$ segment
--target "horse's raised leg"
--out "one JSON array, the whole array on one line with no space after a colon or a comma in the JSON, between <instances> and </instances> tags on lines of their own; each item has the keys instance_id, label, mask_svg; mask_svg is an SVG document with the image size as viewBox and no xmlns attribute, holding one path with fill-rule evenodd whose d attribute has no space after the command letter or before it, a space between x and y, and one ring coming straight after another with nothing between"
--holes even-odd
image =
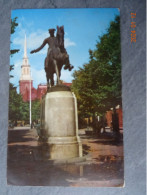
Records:
<instances>
[{"instance_id":1,"label":"horse's raised leg","mask_svg":"<svg viewBox=\"0 0 147 195\"><path fill-rule=\"evenodd\" d=\"M71 65L69 59L69 55L67 54L66 53L64 57L65 59L65 65L64 69L66 70L67 69L70 71L75 67Z\"/></svg>"}]
</instances>

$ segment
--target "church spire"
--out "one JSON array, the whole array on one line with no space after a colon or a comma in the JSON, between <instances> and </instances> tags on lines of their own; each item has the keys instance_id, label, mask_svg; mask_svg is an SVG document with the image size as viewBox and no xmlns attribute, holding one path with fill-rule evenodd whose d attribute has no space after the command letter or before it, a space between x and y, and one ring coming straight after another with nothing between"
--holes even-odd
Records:
<instances>
[{"instance_id":1,"label":"church spire","mask_svg":"<svg viewBox=\"0 0 147 195\"><path fill-rule=\"evenodd\" d=\"M24 58L27 58L27 45L26 34L25 32L25 36L24 47Z\"/></svg>"},{"instance_id":2,"label":"church spire","mask_svg":"<svg viewBox=\"0 0 147 195\"><path fill-rule=\"evenodd\" d=\"M29 66L29 63L27 55L27 44L26 33L25 33L24 46L24 54L23 61L23 65L28 66Z\"/></svg>"}]
</instances>

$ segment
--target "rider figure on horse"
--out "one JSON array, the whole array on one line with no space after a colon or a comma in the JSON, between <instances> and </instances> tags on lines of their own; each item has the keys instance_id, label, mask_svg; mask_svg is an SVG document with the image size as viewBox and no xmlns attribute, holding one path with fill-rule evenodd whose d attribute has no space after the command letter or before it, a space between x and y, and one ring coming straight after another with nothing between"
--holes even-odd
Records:
<instances>
[{"instance_id":1,"label":"rider figure on horse","mask_svg":"<svg viewBox=\"0 0 147 195\"><path fill-rule=\"evenodd\" d=\"M73 68L74 67L70 64L69 59L69 54L68 56L67 52L65 48L56 48L56 53L54 53L56 54L52 53L53 47L54 49L57 45L57 39L54 35L55 29L49 29L48 32L49 30L50 37L49 37L45 39L40 47L36 49L31 51L30 53L33 54L31 53L35 53L39 51L47 44L49 45L49 46L46 59L45 62L45 72L48 67L50 61L53 56L56 60L58 57L59 55L60 57L60 53L65 53L67 58L66 63L64 69L68 69L70 72Z\"/></svg>"}]
</instances>

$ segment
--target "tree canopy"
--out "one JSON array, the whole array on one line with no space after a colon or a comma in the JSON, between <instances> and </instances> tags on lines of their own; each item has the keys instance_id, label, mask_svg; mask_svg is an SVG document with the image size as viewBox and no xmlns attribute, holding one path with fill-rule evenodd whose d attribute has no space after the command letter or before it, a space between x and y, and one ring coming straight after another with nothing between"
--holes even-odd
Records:
<instances>
[{"instance_id":1,"label":"tree canopy","mask_svg":"<svg viewBox=\"0 0 147 195\"><path fill-rule=\"evenodd\" d=\"M15 19L11 19L11 35L15 33L16 28L18 25L19 24L15 21L17 21L17 17L13 18ZM19 49L12 49L11 48L10 53L11 58L15 53L19 52ZM14 65L10 65L10 70L11 72L14 68ZM11 74L10 77L13 77ZM12 45L12 42L11 43Z\"/></svg>"},{"instance_id":2,"label":"tree canopy","mask_svg":"<svg viewBox=\"0 0 147 195\"><path fill-rule=\"evenodd\" d=\"M10 81L9 83L9 120L18 120L20 116L20 114L19 110L20 104L22 101L22 100L21 96L17 94L16 90L16 86L15 88L14 86ZM16 23L17 18L15 18L11 20L11 36L15 31L15 30L18 25L17 21ZM11 57L20 50L16 49L11 49L10 52ZM15 68L14 67L14 65L10 65L10 72ZM10 78L13 77L10 73ZM12 45L12 42L11 43Z\"/></svg>"},{"instance_id":3,"label":"tree canopy","mask_svg":"<svg viewBox=\"0 0 147 195\"><path fill-rule=\"evenodd\" d=\"M113 107L117 106L118 104L121 105L121 62L120 39L120 17L116 16L115 20L111 22L108 28L106 33L99 37L99 41L97 41L95 50L89 50L89 62L82 67L75 71L73 75L74 79L72 85L72 89L75 93L77 98L78 104L79 115L84 117L87 116L91 116L96 113L100 116L104 114L108 110Z\"/></svg>"}]
</instances>

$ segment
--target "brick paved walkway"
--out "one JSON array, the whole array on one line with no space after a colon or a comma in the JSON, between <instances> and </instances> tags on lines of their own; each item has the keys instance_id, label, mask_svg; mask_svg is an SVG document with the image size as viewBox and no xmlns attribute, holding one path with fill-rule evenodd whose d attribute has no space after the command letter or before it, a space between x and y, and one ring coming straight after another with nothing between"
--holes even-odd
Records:
<instances>
[{"instance_id":1,"label":"brick paved walkway","mask_svg":"<svg viewBox=\"0 0 147 195\"><path fill-rule=\"evenodd\" d=\"M40 145L38 144L37 137L38 137L35 129L30 130L27 128L17 128L9 130L8 137L8 169L7 173L8 177L8 184L13 185L52 186L78 186L101 187L105 187L122 186L123 184L124 171L123 164L123 146L122 142L116 143L112 138L107 135L101 138L97 138L86 136L83 132L85 131L80 131L80 135L83 147L83 153L87 160L84 162L72 164L53 165L48 161L40 159Z\"/></svg>"}]
</instances>

